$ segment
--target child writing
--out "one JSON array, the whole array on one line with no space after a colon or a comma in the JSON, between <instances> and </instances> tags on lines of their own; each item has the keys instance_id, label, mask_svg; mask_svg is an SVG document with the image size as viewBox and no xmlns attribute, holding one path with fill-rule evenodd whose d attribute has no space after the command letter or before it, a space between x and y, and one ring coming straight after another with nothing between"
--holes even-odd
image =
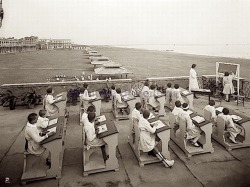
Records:
<instances>
[{"instance_id":1,"label":"child writing","mask_svg":"<svg viewBox=\"0 0 250 187\"><path fill-rule=\"evenodd\" d=\"M116 107L120 109L120 113L123 114L123 110L124 111L128 114L126 115L129 115L129 112L126 110L125 109L129 108L128 107L128 104L126 102L122 101L121 96L121 90L122 89L118 88L116 90L117 93L115 97Z\"/></svg>"},{"instance_id":2,"label":"child writing","mask_svg":"<svg viewBox=\"0 0 250 187\"><path fill-rule=\"evenodd\" d=\"M153 108L154 111L157 112L159 111L160 103L156 100L155 96L157 96L156 88L155 85L151 85L150 87L149 94L149 103Z\"/></svg>"},{"instance_id":3,"label":"child writing","mask_svg":"<svg viewBox=\"0 0 250 187\"><path fill-rule=\"evenodd\" d=\"M195 146L195 147L199 147L199 144L197 142L198 140L201 136L201 130L197 127L194 125L188 112L187 112L189 108L189 105L187 103L183 103L182 105L183 111L179 116L179 118L186 122L187 128L186 128L187 130L186 135L186 139L190 140L191 144Z\"/></svg>"},{"instance_id":4,"label":"child writing","mask_svg":"<svg viewBox=\"0 0 250 187\"><path fill-rule=\"evenodd\" d=\"M166 167L170 167L174 164L174 160L168 160L159 152L155 149L156 144L157 144L155 139L156 135L155 137L156 126L151 127L150 123L148 121L149 115L150 117L150 112L147 110L146 109L143 113L143 117L140 118L139 123L138 125L140 130L140 134L139 149L143 151L148 153L148 155L156 156L163 162Z\"/></svg>"},{"instance_id":5,"label":"child writing","mask_svg":"<svg viewBox=\"0 0 250 187\"><path fill-rule=\"evenodd\" d=\"M27 152L28 152L31 154L37 155L38 156L44 153L46 149L41 145L39 143L50 136L51 135L55 134L54 133L50 133L45 135L46 136L40 136L39 133L40 133L36 125L37 119L37 115L36 113L32 113L28 115L28 120L27 124L25 128L25 135L26 143L27 143L25 147ZM46 164L49 166L51 165L50 156L51 158L50 152L46 160Z\"/></svg>"},{"instance_id":6,"label":"child writing","mask_svg":"<svg viewBox=\"0 0 250 187\"><path fill-rule=\"evenodd\" d=\"M216 110L214 106L215 105L215 101L214 100L210 100L209 103L209 105L205 106L204 110L203 108L203 113L205 109L206 110L211 114L211 119L213 122L214 123L215 123L217 118L216 114Z\"/></svg>"},{"instance_id":7,"label":"child writing","mask_svg":"<svg viewBox=\"0 0 250 187\"><path fill-rule=\"evenodd\" d=\"M53 96L54 91L51 87L47 89L47 94L45 95L44 102L43 101L44 108L46 111L46 116L51 116L57 113L58 111L59 113L59 111L58 107L54 104L56 101Z\"/></svg>"},{"instance_id":8,"label":"child writing","mask_svg":"<svg viewBox=\"0 0 250 187\"><path fill-rule=\"evenodd\" d=\"M46 111L44 110L40 110L39 113L38 119L36 125L39 131L42 132L43 130L43 129L47 128L47 127L49 123L49 119L47 118L46 117Z\"/></svg>"},{"instance_id":9,"label":"child writing","mask_svg":"<svg viewBox=\"0 0 250 187\"><path fill-rule=\"evenodd\" d=\"M87 88L88 90L88 85L89 84L85 83L84 82L83 87L80 88L80 92L79 97L80 97L81 105L83 105L83 107L86 111L89 105L90 106L91 106L91 102L90 104L89 101L96 98L96 96L92 96L90 97Z\"/></svg>"},{"instance_id":10,"label":"child writing","mask_svg":"<svg viewBox=\"0 0 250 187\"><path fill-rule=\"evenodd\" d=\"M233 72L231 72L230 76L228 72L226 72L224 73L223 82L223 94L227 95L226 96L226 101L229 102L230 102L229 97L230 94L234 93L234 87L232 81L234 77L234 76Z\"/></svg>"},{"instance_id":11,"label":"child writing","mask_svg":"<svg viewBox=\"0 0 250 187\"><path fill-rule=\"evenodd\" d=\"M234 123L232 118L229 114L229 112L228 108L223 108L222 113L218 115L224 119L226 127L226 131L228 131L230 135L229 139L234 143L236 144L239 142L237 141L236 140L237 135L241 133L241 129L238 128Z\"/></svg>"}]
</instances>

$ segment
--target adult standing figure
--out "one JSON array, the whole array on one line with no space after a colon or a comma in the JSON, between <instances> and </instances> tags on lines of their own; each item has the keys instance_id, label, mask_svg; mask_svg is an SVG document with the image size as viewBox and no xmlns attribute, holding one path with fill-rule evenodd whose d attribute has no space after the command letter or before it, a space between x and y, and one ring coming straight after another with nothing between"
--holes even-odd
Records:
<instances>
[{"instance_id":1,"label":"adult standing figure","mask_svg":"<svg viewBox=\"0 0 250 187\"><path fill-rule=\"evenodd\" d=\"M196 90L194 89L199 89L198 81L197 78L197 74L195 70L196 64L192 64L190 71L189 82L189 91L191 91L192 89ZM198 98L194 93L194 98L198 99L196 98Z\"/></svg>"}]
</instances>

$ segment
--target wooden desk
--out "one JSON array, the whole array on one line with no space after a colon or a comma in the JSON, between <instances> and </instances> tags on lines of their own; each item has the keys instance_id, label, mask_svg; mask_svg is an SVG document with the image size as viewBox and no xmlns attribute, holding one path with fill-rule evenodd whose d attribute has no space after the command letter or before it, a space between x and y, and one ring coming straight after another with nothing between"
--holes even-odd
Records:
<instances>
[{"instance_id":1,"label":"wooden desk","mask_svg":"<svg viewBox=\"0 0 250 187\"><path fill-rule=\"evenodd\" d=\"M195 93L208 95L208 103L210 100L211 94L211 90L209 89L197 89L193 90L192 88L191 92Z\"/></svg>"},{"instance_id":2,"label":"wooden desk","mask_svg":"<svg viewBox=\"0 0 250 187\"><path fill-rule=\"evenodd\" d=\"M140 168L146 164L161 162L157 157L150 156L146 153L141 153L141 151L139 149L139 138L140 136L139 129L138 125L135 125L135 140L134 144L133 142L129 140L128 142L132 149L139 163ZM166 124L163 122L162 122L165 126L161 128L157 129L155 133L161 141L160 142L156 147L162 154L164 157L170 159L170 154L168 150L168 143L170 139L170 127ZM158 120L160 119L158 117L147 120L151 123Z\"/></svg>"},{"instance_id":3,"label":"wooden desk","mask_svg":"<svg viewBox=\"0 0 250 187\"><path fill-rule=\"evenodd\" d=\"M95 165L89 166L89 162L87 162L85 166L83 163L83 176L86 176L93 173L97 173L107 171L113 170L118 171L119 169L118 158L117 160L116 153L116 148L118 145L118 133L119 133L113 121L106 117L106 121L101 122L100 125L106 124L108 131L102 133L98 135L98 138L104 140L108 146L108 151L107 155L109 155L109 157L106 161L106 164L101 168L98 166L97 168ZM83 147L83 151L87 151L84 149Z\"/></svg>"},{"instance_id":4,"label":"wooden desk","mask_svg":"<svg viewBox=\"0 0 250 187\"><path fill-rule=\"evenodd\" d=\"M127 92L126 91L127 94L126 95L122 95L122 97L121 97L124 102L128 102L127 103L129 107L129 109L130 117L131 115L136 103L136 98L131 94Z\"/></svg>"},{"instance_id":5,"label":"wooden desk","mask_svg":"<svg viewBox=\"0 0 250 187\"><path fill-rule=\"evenodd\" d=\"M93 106L94 105L96 112L96 116L99 116L100 115L101 105L101 99L102 99L99 93L100 92L95 91L97 92L94 92L96 96L96 98L91 100L89 100L89 104L90 102ZM90 98L92 96L94 96L90 94Z\"/></svg>"},{"instance_id":6,"label":"wooden desk","mask_svg":"<svg viewBox=\"0 0 250 187\"><path fill-rule=\"evenodd\" d=\"M185 89L181 88L180 87L181 92L181 96L187 99L188 100L189 108L193 110L194 109L193 104L194 98L193 93ZM175 103L174 104L175 106Z\"/></svg>"},{"instance_id":7,"label":"wooden desk","mask_svg":"<svg viewBox=\"0 0 250 187\"><path fill-rule=\"evenodd\" d=\"M162 92L157 92L157 95L155 96L156 100L160 103L159 114L157 115L161 116L165 116L166 114L164 107L165 106L165 102L166 98L165 100L165 94L161 93Z\"/></svg>"},{"instance_id":8,"label":"wooden desk","mask_svg":"<svg viewBox=\"0 0 250 187\"><path fill-rule=\"evenodd\" d=\"M235 125L236 124L243 129L243 132L236 137L239 137L240 142L237 144L232 143L232 142L225 137L225 124L224 119L223 119L218 116L217 119L217 126L214 126L214 131L212 135L213 139L214 139L219 143L225 147L228 151L231 151L233 149L246 147L250 147L250 117L249 117L230 109L229 111L229 115L236 115L241 117L242 119L238 121L234 121ZM222 112L216 110L216 113L217 115Z\"/></svg>"},{"instance_id":9,"label":"wooden desk","mask_svg":"<svg viewBox=\"0 0 250 187\"><path fill-rule=\"evenodd\" d=\"M170 112L169 121L170 119L171 135L171 139L185 152L188 157L190 157L193 155L205 153L209 152L211 153L215 152L211 142L212 128L213 123L207 120L201 123L197 123L193 120L192 120L194 125L200 128L203 132L198 142L202 144L202 147L195 147L189 143L185 137L186 133L186 122L179 118L179 124L176 124L176 117L171 113ZM196 116L198 116L198 114L194 112L190 115L191 119ZM179 128L179 135L176 133Z\"/></svg>"},{"instance_id":10,"label":"wooden desk","mask_svg":"<svg viewBox=\"0 0 250 187\"><path fill-rule=\"evenodd\" d=\"M64 138L65 134L64 127L65 123L64 116L63 116L59 118L57 124L52 125L45 129L45 131L51 128L56 127L57 127L56 132L57 133L53 135L39 143L42 145L51 152L51 167L49 170L47 165L46 167L45 164L45 160L41 161L41 157L39 156L40 157L33 155L28 155L27 160L25 163L24 167L24 171L21 179L22 183L22 184L26 184L26 182L27 182L46 179L51 178L57 178L57 179L61 178L62 165L64 150ZM34 163L29 163L32 162Z\"/></svg>"}]
</instances>

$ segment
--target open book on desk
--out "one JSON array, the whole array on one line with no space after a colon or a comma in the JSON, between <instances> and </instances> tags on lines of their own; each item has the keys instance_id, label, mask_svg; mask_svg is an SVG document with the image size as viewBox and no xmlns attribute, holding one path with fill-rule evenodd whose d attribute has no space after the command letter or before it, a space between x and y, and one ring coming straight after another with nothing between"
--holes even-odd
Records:
<instances>
[{"instance_id":1,"label":"open book on desk","mask_svg":"<svg viewBox=\"0 0 250 187\"><path fill-rule=\"evenodd\" d=\"M242 118L239 116L235 115L231 115L232 119L235 121L240 121Z\"/></svg>"},{"instance_id":2,"label":"open book on desk","mask_svg":"<svg viewBox=\"0 0 250 187\"><path fill-rule=\"evenodd\" d=\"M155 115L154 114L150 112L150 115L148 119L156 118L155 117Z\"/></svg>"},{"instance_id":3,"label":"open book on desk","mask_svg":"<svg viewBox=\"0 0 250 187\"><path fill-rule=\"evenodd\" d=\"M191 119L193 120L199 124L200 123L204 122L205 120L206 119L200 116L196 116Z\"/></svg>"},{"instance_id":4,"label":"open book on desk","mask_svg":"<svg viewBox=\"0 0 250 187\"><path fill-rule=\"evenodd\" d=\"M102 125L96 128L98 128L98 134L108 131L106 124L104 124Z\"/></svg>"},{"instance_id":5,"label":"open book on desk","mask_svg":"<svg viewBox=\"0 0 250 187\"><path fill-rule=\"evenodd\" d=\"M47 130L49 134L50 133L52 132L56 133L56 128L58 127L54 127L52 128Z\"/></svg>"},{"instance_id":6,"label":"open book on desk","mask_svg":"<svg viewBox=\"0 0 250 187\"><path fill-rule=\"evenodd\" d=\"M107 121L106 120L106 119L105 115L103 115L96 118L99 122Z\"/></svg>"},{"instance_id":7,"label":"open book on desk","mask_svg":"<svg viewBox=\"0 0 250 187\"><path fill-rule=\"evenodd\" d=\"M165 124L164 124L159 120L156 121L151 123L152 126L156 126L156 130L157 129L161 128L165 126Z\"/></svg>"},{"instance_id":8,"label":"open book on desk","mask_svg":"<svg viewBox=\"0 0 250 187\"><path fill-rule=\"evenodd\" d=\"M50 126L56 124L58 122L58 118L56 118L51 120L50 119L48 126Z\"/></svg>"}]
</instances>

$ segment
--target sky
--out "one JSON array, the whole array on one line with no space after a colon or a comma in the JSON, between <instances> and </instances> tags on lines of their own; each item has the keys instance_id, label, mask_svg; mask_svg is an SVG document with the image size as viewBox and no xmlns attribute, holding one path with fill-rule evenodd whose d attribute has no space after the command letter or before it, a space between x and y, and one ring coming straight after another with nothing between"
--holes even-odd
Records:
<instances>
[{"instance_id":1,"label":"sky","mask_svg":"<svg viewBox=\"0 0 250 187\"><path fill-rule=\"evenodd\" d=\"M32 35L41 38L70 39L75 43L81 44L98 45L165 45L170 44L193 45L243 44L250 44L250 0L3 0L4 18L2 27L0 30L0 37L12 37L19 38Z\"/></svg>"}]
</instances>

